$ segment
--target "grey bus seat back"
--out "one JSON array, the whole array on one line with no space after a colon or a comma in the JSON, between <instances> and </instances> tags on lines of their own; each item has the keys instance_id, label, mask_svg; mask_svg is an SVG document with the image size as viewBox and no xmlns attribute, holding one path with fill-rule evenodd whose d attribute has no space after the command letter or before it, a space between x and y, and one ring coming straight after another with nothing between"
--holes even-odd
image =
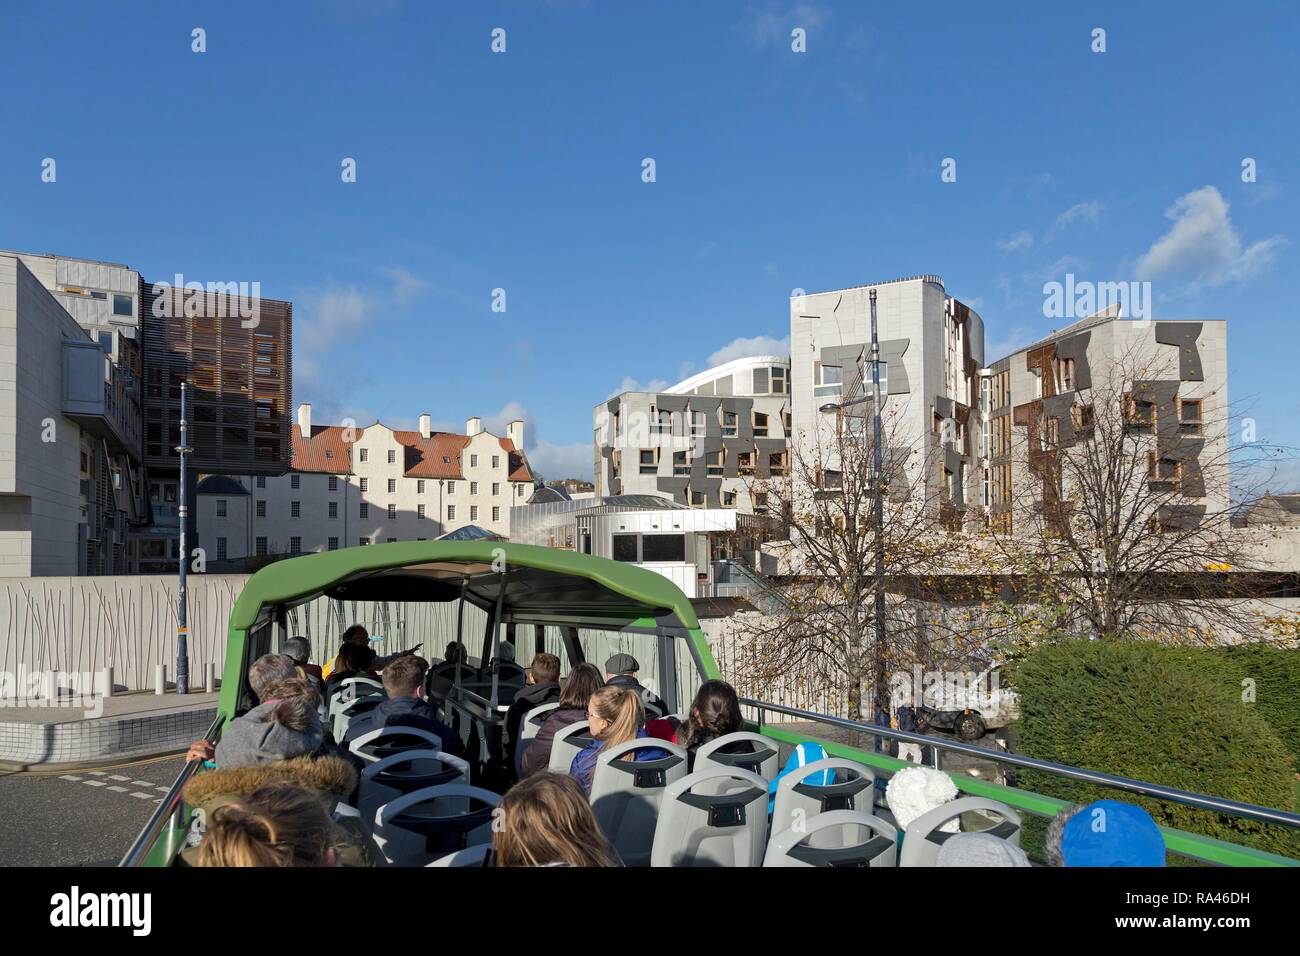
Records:
<instances>
[{"instance_id":1,"label":"grey bus seat back","mask_svg":"<svg viewBox=\"0 0 1300 956\"><path fill-rule=\"evenodd\" d=\"M772 834L779 834L791 828L797 819L805 823L815 816L835 811L857 811L870 814L874 807L875 773L863 764L842 758L831 757L815 761L785 773L777 782L771 825ZM826 848L851 845L859 828L849 827L838 830L821 828L813 840L812 846ZM812 783L809 779L828 771L835 771L834 781L826 784Z\"/></svg>"},{"instance_id":2,"label":"grey bus seat back","mask_svg":"<svg viewBox=\"0 0 1300 956\"><path fill-rule=\"evenodd\" d=\"M449 783L469 784L469 764L461 759L434 749L420 749L393 754L366 766L361 772L357 811L362 825L367 831L371 830L376 813L380 807L408 793Z\"/></svg>"},{"instance_id":3,"label":"grey bus seat back","mask_svg":"<svg viewBox=\"0 0 1300 956\"><path fill-rule=\"evenodd\" d=\"M816 814L799 825L774 834L768 846L763 863L763 867L895 867L897 860L897 831L894 826L870 813L844 809ZM838 840L846 830L854 835L837 845L828 846L819 838L831 833Z\"/></svg>"},{"instance_id":4,"label":"grey bus seat back","mask_svg":"<svg viewBox=\"0 0 1300 956\"><path fill-rule=\"evenodd\" d=\"M366 732L350 743L349 750L363 760L371 763L379 761L390 755L366 753L363 748L379 743L388 738L415 738L422 742L404 748L408 751L432 749L436 751L443 751L443 741L438 735L418 727L401 725L389 725Z\"/></svg>"},{"instance_id":5,"label":"grey bus seat back","mask_svg":"<svg viewBox=\"0 0 1300 956\"><path fill-rule=\"evenodd\" d=\"M375 694L357 698L341 703L332 716L332 729L335 741L341 741L346 734L352 720L356 717L367 712L387 700L386 696Z\"/></svg>"},{"instance_id":6,"label":"grey bus seat back","mask_svg":"<svg viewBox=\"0 0 1300 956\"><path fill-rule=\"evenodd\" d=\"M427 864L427 867L441 868L446 867L486 867L491 865L492 845L488 843L470 847L442 857Z\"/></svg>"},{"instance_id":7,"label":"grey bus seat back","mask_svg":"<svg viewBox=\"0 0 1300 956\"><path fill-rule=\"evenodd\" d=\"M655 738L639 738L602 749L597 759L590 797L593 812L602 831L628 867L649 865L656 825L663 795L668 786L686 776L689 755L684 748ZM668 756L653 760L632 760L630 754L650 747L666 751Z\"/></svg>"},{"instance_id":8,"label":"grey bus seat back","mask_svg":"<svg viewBox=\"0 0 1300 956\"><path fill-rule=\"evenodd\" d=\"M347 688L357 688L356 696L365 696L373 692L386 694L381 680L364 676L346 678L340 682L339 688L335 693L346 693Z\"/></svg>"},{"instance_id":9,"label":"grey bus seat back","mask_svg":"<svg viewBox=\"0 0 1300 956\"><path fill-rule=\"evenodd\" d=\"M524 751L536 737L544 720L546 715L560 706L558 701L541 705L528 711L520 722L518 730L519 739L515 746L515 773L517 778L522 778L522 760Z\"/></svg>"},{"instance_id":10,"label":"grey bus seat back","mask_svg":"<svg viewBox=\"0 0 1300 956\"><path fill-rule=\"evenodd\" d=\"M573 760L591 741L587 720L581 720L562 728L554 734L548 767L549 772L568 774ZM582 739L574 740L575 736Z\"/></svg>"},{"instance_id":11,"label":"grey bus seat back","mask_svg":"<svg viewBox=\"0 0 1300 956\"><path fill-rule=\"evenodd\" d=\"M767 781L773 780L779 771L779 746L776 741L763 735L746 731L740 731L719 737L699 747L695 755L694 769L700 770L716 766L734 767L755 773ZM741 742L752 743L752 753L724 753L725 748Z\"/></svg>"},{"instance_id":12,"label":"grey bus seat back","mask_svg":"<svg viewBox=\"0 0 1300 956\"><path fill-rule=\"evenodd\" d=\"M756 774L739 768L711 767L691 773L667 787L662 797L651 853L651 866L726 867L756 867L760 865L765 847L767 826L767 783Z\"/></svg>"},{"instance_id":13,"label":"grey bus seat back","mask_svg":"<svg viewBox=\"0 0 1300 956\"><path fill-rule=\"evenodd\" d=\"M1001 817L1001 821L986 829L966 832L981 832L1006 840L1018 847L1020 843L1021 821L1020 815L1006 805L996 801L980 797L964 797L943 804L912 820L903 830L902 849L899 858L899 867L933 867L936 863L939 850L951 833L940 830L942 826L966 813L975 812Z\"/></svg>"},{"instance_id":14,"label":"grey bus seat back","mask_svg":"<svg viewBox=\"0 0 1300 956\"><path fill-rule=\"evenodd\" d=\"M492 842L492 816L501 796L487 790L463 784L446 784L414 791L378 807L373 818L371 836L386 866L424 866L445 854L445 850L432 856L428 848L429 833L453 834L461 849ZM474 809L474 804L484 805L481 809ZM420 808L427 812L417 814Z\"/></svg>"}]
</instances>

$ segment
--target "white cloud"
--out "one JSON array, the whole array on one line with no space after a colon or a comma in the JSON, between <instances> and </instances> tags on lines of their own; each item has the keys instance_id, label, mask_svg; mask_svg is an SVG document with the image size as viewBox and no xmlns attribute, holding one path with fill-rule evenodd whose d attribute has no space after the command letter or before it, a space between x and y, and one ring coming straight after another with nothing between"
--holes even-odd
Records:
<instances>
[{"instance_id":1,"label":"white cloud","mask_svg":"<svg viewBox=\"0 0 1300 956\"><path fill-rule=\"evenodd\" d=\"M660 378L655 378L643 383L629 376L625 376L617 390L611 396L625 392L659 392L668 388L672 383Z\"/></svg>"},{"instance_id":2,"label":"white cloud","mask_svg":"<svg viewBox=\"0 0 1300 956\"><path fill-rule=\"evenodd\" d=\"M1023 230L1005 240L999 242L999 248L1004 252L1010 252L1019 249L1032 247L1034 241L1032 234L1027 231Z\"/></svg>"},{"instance_id":3,"label":"white cloud","mask_svg":"<svg viewBox=\"0 0 1300 956\"><path fill-rule=\"evenodd\" d=\"M404 306L417 299L429 288L429 283L415 275L404 267L397 266L384 268L379 270L393 280L392 295L395 302L400 306Z\"/></svg>"},{"instance_id":4,"label":"white cloud","mask_svg":"<svg viewBox=\"0 0 1300 956\"><path fill-rule=\"evenodd\" d=\"M1058 215L1048 232L1046 238L1050 239L1075 222L1096 223L1105 207L1100 201L1091 200L1075 204Z\"/></svg>"},{"instance_id":5,"label":"white cloud","mask_svg":"<svg viewBox=\"0 0 1300 956\"><path fill-rule=\"evenodd\" d=\"M790 340L788 336L778 339L767 336L758 336L750 338L737 338L710 355L705 364L710 367L741 358L762 355L788 356L790 352Z\"/></svg>"},{"instance_id":6,"label":"white cloud","mask_svg":"<svg viewBox=\"0 0 1300 956\"><path fill-rule=\"evenodd\" d=\"M564 445L557 445L542 440L527 451L528 459L536 475L540 475L547 481L553 481L565 478L575 478L590 482L594 480L593 446L590 442Z\"/></svg>"},{"instance_id":7,"label":"white cloud","mask_svg":"<svg viewBox=\"0 0 1300 956\"><path fill-rule=\"evenodd\" d=\"M761 49L771 46L788 46L791 40L791 30L798 26L811 34L825 24L830 17L830 13L824 7L807 3L799 3L784 11L771 4L764 10L752 13L740 28L755 49Z\"/></svg>"},{"instance_id":8,"label":"white cloud","mask_svg":"<svg viewBox=\"0 0 1300 956\"><path fill-rule=\"evenodd\" d=\"M1280 235L1255 242L1243 248L1243 241L1229 219L1229 204L1215 187L1208 185L1180 197L1164 213L1173 223L1172 227L1138 259L1135 269L1140 278L1187 277L1190 288L1212 287L1232 282L1241 282L1264 273L1273 265L1277 249L1286 243L1286 238Z\"/></svg>"}]
</instances>

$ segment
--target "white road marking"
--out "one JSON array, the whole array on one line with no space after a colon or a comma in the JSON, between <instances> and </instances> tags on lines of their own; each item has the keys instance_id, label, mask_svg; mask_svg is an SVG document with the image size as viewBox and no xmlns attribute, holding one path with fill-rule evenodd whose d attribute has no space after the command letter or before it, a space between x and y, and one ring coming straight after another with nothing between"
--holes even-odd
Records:
<instances>
[{"instance_id":1,"label":"white road marking","mask_svg":"<svg viewBox=\"0 0 1300 956\"><path fill-rule=\"evenodd\" d=\"M69 774L61 775L60 779L63 779L72 781L81 782L83 778Z\"/></svg>"},{"instance_id":2,"label":"white road marking","mask_svg":"<svg viewBox=\"0 0 1300 956\"><path fill-rule=\"evenodd\" d=\"M121 792L123 793L128 792L126 788L118 786L108 786L107 790L115 792Z\"/></svg>"},{"instance_id":3,"label":"white road marking","mask_svg":"<svg viewBox=\"0 0 1300 956\"><path fill-rule=\"evenodd\" d=\"M130 795L137 798L152 799L152 795L147 793L137 792L132 792Z\"/></svg>"},{"instance_id":4,"label":"white road marking","mask_svg":"<svg viewBox=\"0 0 1300 956\"><path fill-rule=\"evenodd\" d=\"M101 781L91 781L87 780L82 782L89 786L98 787L103 787L107 785L107 784Z\"/></svg>"}]
</instances>

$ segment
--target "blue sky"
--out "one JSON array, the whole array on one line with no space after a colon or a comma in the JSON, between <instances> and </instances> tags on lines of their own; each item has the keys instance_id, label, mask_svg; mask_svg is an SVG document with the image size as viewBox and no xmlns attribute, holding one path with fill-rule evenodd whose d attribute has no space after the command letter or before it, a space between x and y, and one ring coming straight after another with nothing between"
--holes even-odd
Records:
<instances>
[{"instance_id":1,"label":"blue sky","mask_svg":"<svg viewBox=\"0 0 1300 956\"><path fill-rule=\"evenodd\" d=\"M1152 280L1156 318L1229 318L1230 390L1268 442L1300 445L1295 274L1300 197L1299 38L1294 3L1180 4L480 3L325 0L315 3L72 3L7 6L0 29L0 247L125 261L153 280L260 281L263 295L295 301L295 399L313 401L318 421L351 417L408 426L424 410L447 428L523 415L533 462L549 477L590 476L591 406L627 385L674 381L711 361L787 338L790 293L932 272L984 316L990 356L1061 324L1043 316L1043 283L1072 271L1080 280ZM43 158L57 159L57 183L40 182ZM341 182L342 158L357 160L357 183ZM807 53L790 51L793 28L807 30ZM191 52L193 28L206 29L207 53ZM490 32L506 29L506 53L492 54ZM940 182L943 159L957 160L957 181ZM1106 29L1106 53L1091 52L1093 28ZM1241 161L1256 160L1257 182L1242 183ZM506 290L506 312L491 311L493 288ZM641 181L644 158L655 159L656 183Z\"/></svg>"}]
</instances>

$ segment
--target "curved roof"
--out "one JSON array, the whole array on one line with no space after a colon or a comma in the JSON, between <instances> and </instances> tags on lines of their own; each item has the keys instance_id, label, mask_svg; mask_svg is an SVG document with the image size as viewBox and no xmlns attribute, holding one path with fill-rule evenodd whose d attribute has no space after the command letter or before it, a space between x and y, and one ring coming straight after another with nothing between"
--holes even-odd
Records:
<instances>
[{"instance_id":1,"label":"curved roof","mask_svg":"<svg viewBox=\"0 0 1300 956\"><path fill-rule=\"evenodd\" d=\"M695 374L671 387L663 390L663 394L684 394L712 380L734 374L745 369L774 365L790 368L790 356L756 355L732 360Z\"/></svg>"}]
</instances>

